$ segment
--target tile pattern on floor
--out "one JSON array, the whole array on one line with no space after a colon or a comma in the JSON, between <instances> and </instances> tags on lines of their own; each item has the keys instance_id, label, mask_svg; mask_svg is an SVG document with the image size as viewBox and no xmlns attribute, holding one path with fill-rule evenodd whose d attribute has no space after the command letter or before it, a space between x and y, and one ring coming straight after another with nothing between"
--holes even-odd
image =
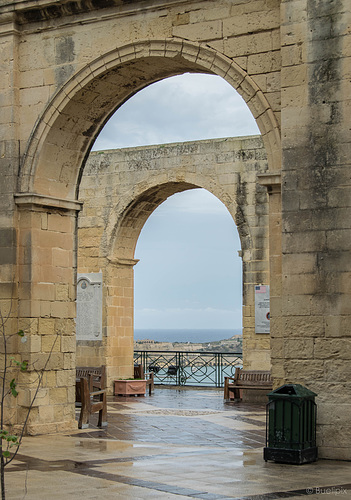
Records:
<instances>
[{"instance_id":1,"label":"tile pattern on floor","mask_svg":"<svg viewBox=\"0 0 351 500\"><path fill-rule=\"evenodd\" d=\"M265 406L223 402L223 392L219 390L174 389L156 388L153 396L125 398L110 397L108 403L108 428L101 430L96 427L97 415L92 416L90 428L65 435L26 437L19 454L9 467L6 475L8 500L73 499L77 498L107 500L112 499L184 499L194 498L210 500L240 499L244 500L270 500L276 498L319 497L323 494L340 498L351 498L351 463L320 460L312 464L297 466L263 462L262 454L265 438Z\"/></svg>"}]
</instances>

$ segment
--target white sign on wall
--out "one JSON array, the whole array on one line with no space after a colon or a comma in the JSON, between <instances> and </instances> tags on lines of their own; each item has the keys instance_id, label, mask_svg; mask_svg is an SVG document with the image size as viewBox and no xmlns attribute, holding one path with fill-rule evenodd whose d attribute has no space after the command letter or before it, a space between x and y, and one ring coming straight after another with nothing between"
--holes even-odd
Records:
<instances>
[{"instance_id":1,"label":"white sign on wall","mask_svg":"<svg viewBox=\"0 0 351 500\"><path fill-rule=\"evenodd\" d=\"M270 304L269 285L256 285L255 288L255 334L270 333Z\"/></svg>"},{"instance_id":2,"label":"white sign on wall","mask_svg":"<svg viewBox=\"0 0 351 500\"><path fill-rule=\"evenodd\" d=\"M77 308L76 331L76 336L77 340L87 340L91 341L102 340L102 273L86 273L77 275Z\"/></svg>"}]
</instances>

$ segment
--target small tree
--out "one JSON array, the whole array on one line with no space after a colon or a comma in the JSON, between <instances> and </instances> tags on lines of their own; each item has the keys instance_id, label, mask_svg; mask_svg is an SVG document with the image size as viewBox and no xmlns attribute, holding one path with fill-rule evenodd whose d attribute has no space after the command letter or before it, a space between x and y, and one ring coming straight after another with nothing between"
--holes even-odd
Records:
<instances>
[{"instance_id":1,"label":"small tree","mask_svg":"<svg viewBox=\"0 0 351 500\"><path fill-rule=\"evenodd\" d=\"M8 344L10 340L16 337L21 338L22 342L27 340L24 331L20 330L14 334L6 335L6 324L10 317L11 311L4 317L0 309L0 339L2 339L3 351L2 367L0 367L1 394L0 405L0 475L1 499L5 500L6 496L5 487L5 469L17 455L25 432L27 423L41 384L44 372L50 359L52 353L58 337L57 335L49 353L48 357L42 370L36 370L33 364L30 368L27 360L21 361L8 354ZM5 418L5 406L7 398L15 398L18 396L17 385L17 378L18 373L28 371L29 368L37 374L35 385L35 391L28 407L24 421L21 425L19 435L14 434L5 429L6 425Z\"/></svg>"}]
</instances>

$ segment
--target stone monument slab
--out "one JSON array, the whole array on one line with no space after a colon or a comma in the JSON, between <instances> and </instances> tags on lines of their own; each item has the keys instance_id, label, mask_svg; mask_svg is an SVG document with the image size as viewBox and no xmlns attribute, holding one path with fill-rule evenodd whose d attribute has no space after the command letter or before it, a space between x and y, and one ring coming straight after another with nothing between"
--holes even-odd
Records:
<instances>
[{"instance_id":1,"label":"stone monument slab","mask_svg":"<svg viewBox=\"0 0 351 500\"><path fill-rule=\"evenodd\" d=\"M266 333L270 334L270 302L269 285L256 285L255 288L255 333L258 334Z\"/></svg>"},{"instance_id":2,"label":"stone monument slab","mask_svg":"<svg viewBox=\"0 0 351 500\"><path fill-rule=\"evenodd\" d=\"M77 278L77 308L76 331L76 336L77 340L93 341L102 340L102 273L78 273Z\"/></svg>"}]
</instances>

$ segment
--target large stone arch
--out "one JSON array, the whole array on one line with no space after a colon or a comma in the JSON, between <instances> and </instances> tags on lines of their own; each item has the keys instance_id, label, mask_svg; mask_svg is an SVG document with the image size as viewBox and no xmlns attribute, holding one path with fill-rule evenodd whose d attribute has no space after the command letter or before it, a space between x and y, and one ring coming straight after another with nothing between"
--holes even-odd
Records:
<instances>
[{"instance_id":1,"label":"large stone arch","mask_svg":"<svg viewBox=\"0 0 351 500\"><path fill-rule=\"evenodd\" d=\"M59 359L55 363L55 376L67 397L68 407L57 409L59 418L50 413L50 421L55 429L60 418L72 425L74 406L75 326L76 218L81 205L77 200L80 181L88 154L95 138L111 114L134 93L151 83L170 76L187 72L204 72L221 76L241 94L257 120L267 152L270 169L280 169L279 129L274 114L262 92L250 76L231 59L204 44L173 38L162 40L147 40L130 43L107 53L86 64L61 86L52 97L39 117L27 143L20 168L17 194L15 198L18 209L18 221L20 248L18 272L19 292L19 307L23 327L37 335L44 324L50 334L45 337L45 352L53 343L57 332L61 337ZM122 348L117 356L112 354L108 361L112 367L111 376L121 368L122 358L125 365L128 358ZM39 432L43 423L45 410L39 407L30 428L31 432ZM36 358L34 350L29 356L29 361ZM124 261L122 267L128 267L128 262ZM129 319L125 328L130 328Z\"/></svg>"},{"instance_id":2,"label":"large stone arch","mask_svg":"<svg viewBox=\"0 0 351 500\"><path fill-rule=\"evenodd\" d=\"M87 156L93 141L111 114L124 102L135 93L151 83L167 77L186 72L204 72L221 76L242 96L255 118L260 129L267 152L270 170L280 170L280 132L275 116L262 92L250 76L233 61L224 55L204 45L182 40L171 39L169 40L148 40L132 43L114 50L97 58L75 74L52 98L37 123L24 154L19 179L18 192L23 193L34 193L71 200L76 198L79 181Z\"/></svg>"},{"instance_id":3,"label":"large stone arch","mask_svg":"<svg viewBox=\"0 0 351 500\"><path fill-rule=\"evenodd\" d=\"M110 234L110 240L107 246L110 250L108 258L123 258L130 259L134 258L135 247L140 233L146 221L158 206L162 204L166 199L174 194L187 190L199 188L205 189L215 195L219 200L223 202L231 215L238 229L239 235L241 239L245 240L244 247L250 247L249 241L251 240L250 229L246 221L238 217L238 206L236 198L229 193L221 186L212 179L210 183L204 176L203 181L192 182L188 177L196 177L191 174L182 176L183 180L172 180L168 182L162 182L163 173L160 173L160 182L156 175L152 179L148 188L136 186L136 188L132 195L132 201L124 209L121 217L116 220L110 220L108 224L114 228L107 228L107 233ZM120 243L124 240L124 244Z\"/></svg>"}]
</instances>

